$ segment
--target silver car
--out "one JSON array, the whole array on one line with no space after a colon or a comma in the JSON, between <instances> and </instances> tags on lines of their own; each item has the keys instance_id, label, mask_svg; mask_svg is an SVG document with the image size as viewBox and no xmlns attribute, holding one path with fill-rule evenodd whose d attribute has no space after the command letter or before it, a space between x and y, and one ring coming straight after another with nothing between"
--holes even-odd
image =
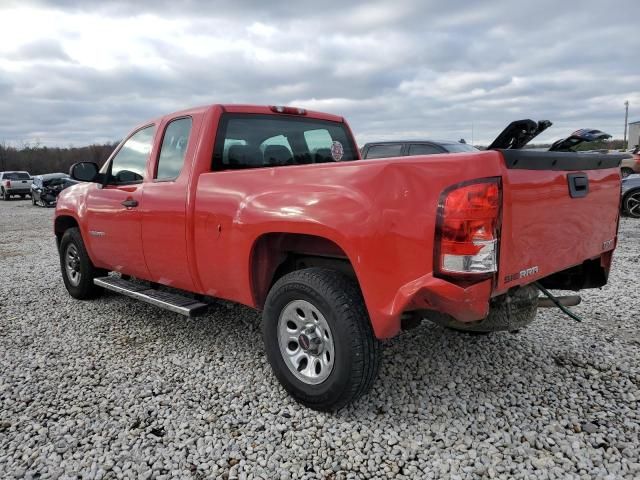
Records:
<instances>
[{"instance_id":1,"label":"silver car","mask_svg":"<svg viewBox=\"0 0 640 480\"><path fill-rule=\"evenodd\" d=\"M622 211L632 217L636 218L640 218L640 174L633 174L622 179L622 187L621 191L622 197Z\"/></svg>"}]
</instances>

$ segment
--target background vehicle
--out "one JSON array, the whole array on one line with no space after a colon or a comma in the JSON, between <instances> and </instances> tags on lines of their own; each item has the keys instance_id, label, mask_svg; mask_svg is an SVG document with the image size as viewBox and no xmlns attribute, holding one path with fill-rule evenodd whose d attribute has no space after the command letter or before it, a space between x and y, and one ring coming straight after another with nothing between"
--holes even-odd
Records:
<instances>
[{"instance_id":1,"label":"background vehicle","mask_svg":"<svg viewBox=\"0 0 640 480\"><path fill-rule=\"evenodd\" d=\"M100 171L95 163L78 163L71 168L71 178L87 182L59 194L54 222L64 284L73 298L88 299L107 289L187 315L203 311L207 296L223 298L262 310L262 330L266 354L278 380L300 402L318 410L337 410L371 389L382 359L380 339L390 338L426 318L450 328L482 332L519 329L534 320L538 304L536 282L546 287L578 290L606 285L617 233L620 197L619 155L531 152L515 149L516 139L539 131L539 123L528 120L513 132L504 132L496 150L369 160L360 159L351 131L342 117L290 107L233 105L212 105L178 112L141 124L120 144ZM113 270L136 280L106 274Z\"/></svg>"},{"instance_id":2,"label":"background vehicle","mask_svg":"<svg viewBox=\"0 0 640 480\"><path fill-rule=\"evenodd\" d=\"M622 186L621 190L622 200L621 204L623 212L635 218L640 218L640 174L632 174L622 179Z\"/></svg>"},{"instance_id":3,"label":"background vehicle","mask_svg":"<svg viewBox=\"0 0 640 480\"><path fill-rule=\"evenodd\" d=\"M46 206L55 205L57 197L62 190L79 182L77 182L69 177L69 175L62 173L53 173L51 174L37 175L33 177L33 182L31 186L31 194L32 204L34 205L38 204L42 206Z\"/></svg>"},{"instance_id":4,"label":"background vehicle","mask_svg":"<svg viewBox=\"0 0 640 480\"><path fill-rule=\"evenodd\" d=\"M626 177L632 174L640 174L640 147L636 146L635 148L629 151L630 157L622 160L621 165L621 172L623 177Z\"/></svg>"},{"instance_id":5,"label":"background vehicle","mask_svg":"<svg viewBox=\"0 0 640 480\"><path fill-rule=\"evenodd\" d=\"M0 172L0 195L3 200L9 200L12 195L18 195L23 198L30 193L31 185L32 182L31 177L28 172L22 171L8 171L4 172Z\"/></svg>"},{"instance_id":6,"label":"background vehicle","mask_svg":"<svg viewBox=\"0 0 640 480\"><path fill-rule=\"evenodd\" d=\"M413 141L392 141L374 142L366 143L362 148L362 158L367 159L436 154L447 153L476 152L480 150L468 144L452 141L419 140Z\"/></svg>"},{"instance_id":7,"label":"background vehicle","mask_svg":"<svg viewBox=\"0 0 640 480\"><path fill-rule=\"evenodd\" d=\"M549 149L549 151L560 151L565 152L576 151L575 148L579 145L587 142L591 142L609 139L611 135L596 129L585 128L577 130L568 137L555 141Z\"/></svg>"}]
</instances>

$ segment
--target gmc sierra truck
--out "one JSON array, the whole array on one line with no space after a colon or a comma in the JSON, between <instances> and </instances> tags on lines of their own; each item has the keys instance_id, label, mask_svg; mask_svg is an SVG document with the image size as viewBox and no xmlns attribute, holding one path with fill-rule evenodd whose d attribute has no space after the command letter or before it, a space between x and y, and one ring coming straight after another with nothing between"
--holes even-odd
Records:
<instances>
[{"instance_id":1,"label":"gmc sierra truck","mask_svg":"<svg viewBox=\"0 0 640 480\"><path fill-rule=\"evenodd\" d=\"M575 290L605 285L617 239L620 186L619 155L524 151L517 148L544 126L528 120L502 133L489 151L362 160L347 122L341 117L292 107L231 105L213 105L174 113L139 125L124 139L101 169L89 161L73 165L70 176L84 182L63 191L58 198L54 224L64 284L72 297L89 300L106 288L188 316L203 312L212 297L238 302L262 311L262 331L266 354L277 379L296 400L316 410L336 410L371 389L381 362L381 339L388 339L425 318L454 329L483 332L518 329L534 320L538 304L538 287Z\"/></svg>"}]
</instances>

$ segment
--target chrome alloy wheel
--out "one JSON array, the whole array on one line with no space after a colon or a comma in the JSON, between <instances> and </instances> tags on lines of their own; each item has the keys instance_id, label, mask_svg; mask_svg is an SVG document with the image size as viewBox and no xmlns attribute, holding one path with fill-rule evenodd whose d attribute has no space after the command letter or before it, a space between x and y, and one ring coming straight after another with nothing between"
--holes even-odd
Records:
<instances>
[{"instance_id":1,"label":"chrome alloy wheel","mask_svg":"<svg viewBox=\"0 0 640 480\"><path fill-rule=\"evenodd\" d=\"M637 218L640 217L640 192L634 193L628 196L625 202L625 207L628 213L632 216Z\"/></svg>"},{"instance_id":2,"label":"chrome alloy wheel","mask_svg":"<svg viewBox=\"0 0 640 480\"><path fill-rule=\"evenodd\" d=\"M74 286L78 286L80 282L81 278L80 265L80 258L78 250L76 246L71 242L66 249L65 258L65 268L68 279L70 283Z\"/></svg>"},{"instance_id":3,"label":"chrome alloy wheel","mask_svg":"<svg viewBox=\"0 0 640 480\"><path fill-rule=\"evenodd\" d=\"M294 300L286 305L278 318L278 340L280 352L285 363L289 369L298 379L307 384L314 385L320 384L327 379L333 369L335 353L332 332L326 320L320 311L312 304L304 300Z\"/></svg>"}]
</instances>

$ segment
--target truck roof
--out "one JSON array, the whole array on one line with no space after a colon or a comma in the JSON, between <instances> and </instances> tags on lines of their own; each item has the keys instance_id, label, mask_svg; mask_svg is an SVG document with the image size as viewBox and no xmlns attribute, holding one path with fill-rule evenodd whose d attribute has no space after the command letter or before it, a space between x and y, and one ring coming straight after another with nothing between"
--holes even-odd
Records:
<instances>
[{"instance_id":1,"label":"truck roof","mask_svg":"<svg viewBox=\"0 0 640 480\"><path fill-rule=\"evenodd\" d=\"M342 123L344 123L344 117L327 113L297 108L299 107L283 106L284 107L292 108L304 111L303 115L297 115L286 113L280 113L273 111L274 105L231 104L209 104L190 108L166 114L143 122L139 126L147 125L151 123L159 123L162 119L203 113L209 110L220 108L225 112L230 113L239 113L279 115L298 116Z\"/></svg>"}]
</instances>

